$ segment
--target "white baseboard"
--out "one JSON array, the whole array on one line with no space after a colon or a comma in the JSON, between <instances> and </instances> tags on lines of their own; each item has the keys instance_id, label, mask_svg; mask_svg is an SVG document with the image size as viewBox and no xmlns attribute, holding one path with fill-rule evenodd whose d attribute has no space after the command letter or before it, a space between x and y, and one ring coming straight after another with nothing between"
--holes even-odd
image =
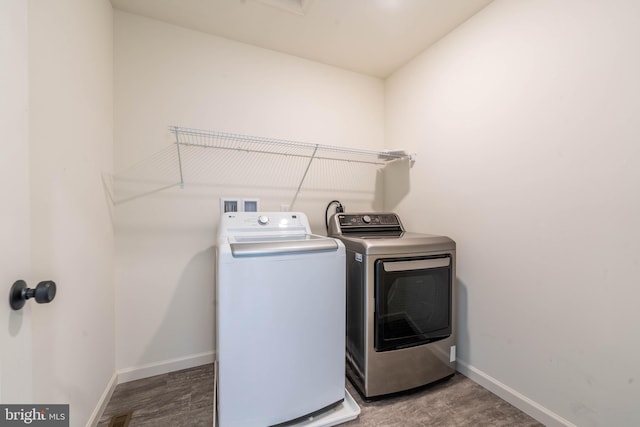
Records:
<instances>
[{"instance_id":1,"label":"white baseboard","mask_svg":"<svg viewBox=\"0 0 640 427\"><path fill-rule=\"evenodd\" d=\"M116 372L114 372L105 390L99 400L93 412L86 425L88 427L96 427L108 403L112 396L117 384L118 376Z\"/></svg>"},{"instance_id":2,"label":"white baseboard","mask_svg":"<svg viewBox=\"0 0 640 427\"><path fill-rule=\"evenodd\" d=\"M118 380L118 384L154 376L166 373L208 364L213 362L215 358L215 352L212 351L188 356L161 361L154 363L125 368L117 371Z\"/></svg>"},{"instance_id":3,"label":"white baseboard","mask_svg":"<svg viewBox=\"0 0 640 427\"><path fill-rule=\"evenodd\" d=\"M527 397L480 370L458 359L457 364L457 369L459 372L478 384L532 417L541 423L548 427L577 427L576 425L567 420Z\"/></svg>"}]
</instances>

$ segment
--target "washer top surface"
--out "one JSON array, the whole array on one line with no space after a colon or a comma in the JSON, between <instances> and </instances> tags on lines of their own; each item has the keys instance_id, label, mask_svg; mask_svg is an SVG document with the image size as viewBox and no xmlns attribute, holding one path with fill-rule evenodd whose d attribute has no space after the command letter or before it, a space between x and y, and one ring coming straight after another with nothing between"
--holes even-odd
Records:
<instances>
[{"instance_id":1,"label":"washer top surface","mask_svg":"<svg viewBox=\"0 0 640 427\"><path fill-rule=\"evenodd\" d=\"M298 212L235 212L222 215L218 231L218 248L229 248L231 253L234 258L317 252L335 252L339 250L341 245L336 239L312 234L308 220L305 214Z\"/></svg>"},{"instance_id":2,"label":"washer top surface","mask_svg":"<svg viewBox=\"0 0 640 427\"><path fill-rule=\"evenodd\" d=\"M385 254L418 253L447 250L455 250L455 243L450 237L410 232L405 231L399 217L394 213L339 213L332 217L329 226L329 235L341 240L348 249L367 254Z\"/></svg>"}]
</instances>

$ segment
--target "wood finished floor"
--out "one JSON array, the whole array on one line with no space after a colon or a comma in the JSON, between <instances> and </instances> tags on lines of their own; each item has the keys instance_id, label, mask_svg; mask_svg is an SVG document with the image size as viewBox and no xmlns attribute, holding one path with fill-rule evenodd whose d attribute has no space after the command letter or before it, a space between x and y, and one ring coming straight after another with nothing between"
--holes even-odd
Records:
<instances>
[{"instance_id":1,"label":"wood finished floor","mask_svg":"<svg viewBox=\"0 0 640 427\"><path fill-rule=\"evenodd\" d=\"M347 427L364 426L368 427L471 426L543 426L532 418L462 375L458 373L448 380L413 393L365 403L350 383L346 380L346 387L362 409L359 418L341 425ZM170 427L213 426L213 364L198 367L169 373L118 385L99 422L98 427L107 427L112 416L133 410L130 427Z\"/></svg>"}]
</instances>

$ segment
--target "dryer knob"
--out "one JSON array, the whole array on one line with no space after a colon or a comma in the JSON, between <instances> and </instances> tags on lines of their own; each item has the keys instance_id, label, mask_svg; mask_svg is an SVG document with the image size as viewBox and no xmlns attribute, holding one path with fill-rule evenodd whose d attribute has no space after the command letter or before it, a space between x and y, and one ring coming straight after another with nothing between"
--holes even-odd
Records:
<instances>
[{"instance_id":1,"label":"dryer knob","mask_svg":"<svg viewBox=\"0 0 640 427\"><path fill-rule=\"evenodd\" d=\"M369 224L371 221L371 217L368 215L364 215L362 218L362 219L365 224Z\"/></svg>"},{"instance_id":2,"label":"dryer knob","mask_svg":"<svg viewBox=\"0 0 640 427\"><path fill-rule=\"evenodd\" d=\"M264 225L268 224L269 220L270 219L266 216L263 215L258 217L258 222L260 225Z\"/></svg>"}]
</instances>

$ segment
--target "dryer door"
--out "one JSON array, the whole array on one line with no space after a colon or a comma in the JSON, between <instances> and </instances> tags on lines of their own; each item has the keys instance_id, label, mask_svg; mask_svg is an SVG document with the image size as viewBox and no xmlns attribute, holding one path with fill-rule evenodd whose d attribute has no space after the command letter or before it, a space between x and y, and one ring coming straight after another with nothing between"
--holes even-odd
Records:
<instances>
[{"instance_id":1,"label":"dryer door","mask_svg":"<svg viewBox=\"0 0 640 427\"><path fill-rule=\"evenodd\" d=\"M452 332L452 265L450 255L435 257L380 259L375 262L375 308L374 345L376 351L384 351L415 346L435 341L449 337Z\"/></svg>"}]
</instances>

